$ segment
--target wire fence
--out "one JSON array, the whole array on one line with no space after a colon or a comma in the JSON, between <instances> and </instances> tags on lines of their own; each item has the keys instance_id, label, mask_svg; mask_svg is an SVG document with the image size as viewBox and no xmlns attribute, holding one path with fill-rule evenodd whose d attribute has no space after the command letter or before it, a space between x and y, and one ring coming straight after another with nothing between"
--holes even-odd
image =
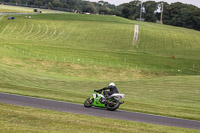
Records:
<instances>
[{"instance_id":1,"label":"wire fence","mask_svg":"<svg viewBox=\"0 0 200 133\"><path fill-rule=\"evenodd\" d=\"M176 68L172 68L161 66L143 65L138 65L128 61L129 60L125 59L122 61L116 61L112 62L107 59L91 58L85 58L73 57L75 58L64 56L53 55L49 55L34 53L31 52L27 49L21 49L9 46L10 45L4 45L3 47L8 49L11 50L17 54L19 58L32 58L38 60L54 61L59 62L71 63L75 64L86 65L102 67L109 67L123 69L133 69L142 71L163 73L167 73L175 75L200 75L200 68L197 68L199 67L193 65L193 67L192 68L183 70L180 68L174 69Z\"/></svg>"}]
</instances>

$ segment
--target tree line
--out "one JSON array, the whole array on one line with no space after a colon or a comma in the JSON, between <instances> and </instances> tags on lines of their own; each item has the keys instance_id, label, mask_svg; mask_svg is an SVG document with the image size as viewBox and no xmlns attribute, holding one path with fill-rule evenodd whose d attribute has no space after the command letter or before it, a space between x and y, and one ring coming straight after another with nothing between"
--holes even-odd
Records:
<instances>
[{"instance_id":1,"label":"tree line","mask_svg":"<svg viewBox=\"0 0 200 133\"><path fill-rule=\"evenodd\" d=\"M118 6L116 6L107 2L101 1L96 2L92 2L81 0L0 0L0 2L6 3L9 4L13 4L36 7L41 8L46 8L53 9L51 8L64 9L68 9L72 11L76 11L80 13L85 12L97 14L117 15L120 16L120 11L118 10Z\"/></svg>"},{"instance_id":2,"label":"tree line","mask_svg":"<svg viewBox=\"0 0 200 133\"><path fill-rule=\"evenodd\" d=\"M127 18L132 20L136 20L140 18L144 18L144 21L153 22L155 22L161 19L161 14L162 8L163 6L163 13L162 22L165 24L176 26L184 27L193 29L200 30L200 8L197 7L193 5L188 4L184 4L180 2L169 4L167 2L163 2L147 1L142 3L140 0L134 0L128 3L120 4L122 5L116 6L114 5L104 1L92 2L80 0L0 0L0 2L9 3L13 3L21 5L32 5L37 7L50 8L57 8L68 9L81 13L89 12L87 13L110 15L115 15Z\"/></svg>"},{"instance_id":3,"label":"tree line","mask_svg":"<svg viewBox=\"0 0 200 133\"><path fill-rule=\"evenodd\" d=\"M141 1L137 0L135 0L121 5L119 6L123 6L121 13L121 16L126 18L134 20L138 18L140 18L141 13L142 13L142 16L141 17L145 19L144 21L153 22L155 22L161 19L161 13L163 7L163 19L162 19L164 24L183 27L199 30L200 30L200 8L197 7L193 5L188 4L184 4L180 2L169 4L166 2L162 2L148 1L141 3Z\"/></svg>"}]
</instances>

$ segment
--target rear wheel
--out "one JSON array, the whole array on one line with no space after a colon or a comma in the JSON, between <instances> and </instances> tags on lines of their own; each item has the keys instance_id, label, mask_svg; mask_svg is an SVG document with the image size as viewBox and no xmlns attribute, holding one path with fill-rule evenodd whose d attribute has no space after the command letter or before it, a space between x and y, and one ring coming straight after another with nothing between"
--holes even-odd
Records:
<instances>
[{"instance_id":1,"label":"rear wheel","mask_svg":"<svg viewBox=\"0 0 200 133\"><path fill-rule=\"evenodd\" d=\"M119 101L110 101L112 102L108 102L107 106L106 106L108 110L113 111L114 111L119 108L120 104Z\"/></svg>"},{"instance_id":2,"label":"rear wheel","mask_svg":"<svg viewBox=\"0 0 200 133\"><path fill-rule=\"evenodd\" d=\"M92 107L93 101L93 99L89 100L91 99L90 98L86 99L86 101L84 102L84 106L90 108L88 107Z\"/></svg>"}]
</instances>

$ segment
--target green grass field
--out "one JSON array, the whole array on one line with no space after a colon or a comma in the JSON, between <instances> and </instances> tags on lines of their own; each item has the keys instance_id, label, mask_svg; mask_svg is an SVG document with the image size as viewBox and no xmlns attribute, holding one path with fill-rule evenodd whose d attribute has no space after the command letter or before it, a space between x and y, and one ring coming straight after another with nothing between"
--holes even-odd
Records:
<instances>
[{"instance_id":1,"label":"green grass field","mask_svg":"<svg viewBox=\"0 0 200 133\"><path fill-rule=\"evenodd\" d=\"M33 9L31 8L22 7L14 6L4 5L0 5L0 12L15 12L20 13L18 12L25 13L33 13Z\"/></svg>"},{"instance_id":2,"label":"green grass field","mask_svg":"<svg viewBox=\"0 0 200 133\"><path fill-rule=\"evenodd\" d=\"M200 64L198 55L200 47L199 45L200 40L198 37L200 33L196 31L178 28L174 28L169 26L162 26L155 24L149 24L141 23L140 34L140 38L138 44L135 46L132 45L132 40L134 32L134 22L114 16L93 16L73 14L64 15L62 14L47 14L43 15L33 15L31 20L29 19L25 19L24 16L17 16L17 19L13 21L2 19L0 28L1 32L0 34L1 46L7 45L8 47L12 47L16 50L23 51L30 55L30 58L35 58L36 56L43 59L56 60L64 61L66 59L73 62L80 58L82 63L87 65L89 63L105 66L124 67L128 67L141 70L149 70L149 72L156 71L166 73L166 75L173 75L180 74L177 70L181 69L181 74L199 75L199 68ZM170 58L175 55L175 59ZM155 35L151 33L155 31ZM185 33L181 31L185 30Z\"/></svg>"},{"instance_id":3,"label":"green grass field","mask_svg":"<svg viewBox=\"0 0 200 133\"><path fill-rule=\"evenodd\" d=\"M10 12L21 13L35 13L33 11L35 8L34 8L26 7L15 6L5 5L0 5L0 14L2 12L6 12L6 13ZM43 9L36 8L36 9L38 9L38 11L42 11L42 13L51 13L55 12L55 11L51 10L47 10ZM64 13L62 11L56 11L56 12L59 12Z\"/></svg>"},{"instance_id":4,"label":"green grass field","mask_svg":"<svg viewBox=\"0 0 200 133\"><path fill-rule=\"evenodd\" d=\"M4 104L0 104L1 109L0 114L0 132L12 133L13 132L27 133L38 132L59 133L61 132L66 133L70 132L71 133L81 132L82 133L94 132L113 133L122 133L126 132L131 133L148 133L152 132L153 133L157 132L161 133L199 133L199 130L186 129L182 128L162 126L135 122L119 120L105 118L74 114L45 110L25 107L21 107Z\"/></svg>"},{"instance_id":5,"label":"green grass field","mask_svg":"<svg viewBox=\"0 0 200 133\"><path fill-rule=\"evenodd\" d=\"M66 101L78 103L83 103L86 98L90 96L93 90L107 86L109 82L114 81L121 92L126 94L125 103L119 108L126 110L156 114L196 120L200 120L200 102L199 98L200 92L199 84L200 76L200 58L199 54L200 48L200 32L187 29L157 24L133 21L118 17L110 16L81 15L68 13L69 14L50 14L32 15L32 19L25 19L24 15L17 15L15 20L8 20L0 16L0 91L19 94ZM136 45L132 44L135 24L139 24L140 27L139 40ZM171 56L175 56L174 60Z\"/></svg>"},{"instance_id":6,"label":"green grass field","mask_svg":"<svg viewBox=\"0 0 200 133\"><path fill-rule=\"evenodd\" d=\"M141 112L163 115L170 116L185 118L190 119L200 120L200 110L199 99L200 89L199 91L200 82L199 84L200 77L196 76L179 76L175 77L165 77L146 79L139 79L131 81L120 81L116 82L120 92L126 94L125 104L121 105L119 109ZM1 64L0 69L1 80L0 83L0 91L4 92L13 93L24 95L40 97L51 99L73 102L82 104L87 97L89 97L94 89L99 89L103 86L106 86L109 82L104 80L80 78L62 75L55 72L51 72L48 74L41 71L40 70L40 74L36 74L34 68L29 70L23 70L19 68L8 66L9 65L3 66ZM73 69L65 67L67 69L73 72Z\"/></svg>"}]
</instances>

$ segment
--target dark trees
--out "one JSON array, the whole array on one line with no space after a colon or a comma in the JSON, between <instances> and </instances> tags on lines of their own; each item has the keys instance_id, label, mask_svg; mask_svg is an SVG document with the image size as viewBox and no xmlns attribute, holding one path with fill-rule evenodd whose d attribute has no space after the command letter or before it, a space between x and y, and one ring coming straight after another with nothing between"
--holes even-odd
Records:
<instances>
[{"instance_id":1,"label":"dark trees","mask_svg":"<svg viewBox=\"0 0 200 133\"><path fill-rule=\"evenodd\" d=\"M129 19L136 20L134 19L139 18L140 14L141 5L141 1L137 0L135 0L133 1L122 5L123 7L122 12L122 16Z\"/></svg>"},{"instance_id":2,"label":"dark trees","mask_svg":"<svg viewBox=\"0 0 200 133\"><path fill-rule=\"evenodd\" d=\"M156 16L156 12L158 8L158 3L157 3L154 1L147 1L143 3L144 8L145 12L144 11L145 20L151 22L156 22L157 18Z\"/></svg>"},{"instance_id":3,"label":"dark trees","mask_svg":"<svg viewBox=\"0 0 200 133\"><path fill-rule=\"evenodd\" d=\"M191 5L185 4L178 2L177 3L173 3L166 8L164 14L164 18L163 20L164 24L172 25L177 26L185 27L187 28L191 28L199 30L200 28L200 10L198 7Z\"/></svg>"}]
</instances>

